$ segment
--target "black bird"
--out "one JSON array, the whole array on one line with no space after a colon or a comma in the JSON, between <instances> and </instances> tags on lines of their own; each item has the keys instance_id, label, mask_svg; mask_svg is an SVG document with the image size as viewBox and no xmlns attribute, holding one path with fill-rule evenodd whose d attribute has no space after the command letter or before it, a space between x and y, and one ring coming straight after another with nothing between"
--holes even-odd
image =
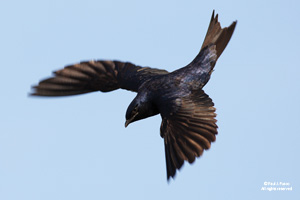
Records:
<instances>
[{"instance_id":1,"label":"black bird","mask_svg":"<svg viewBox=\"0 0 300 200\"><path fill-rule=\"evenodd\" d=\"M204 150L210 148L211 142L215 141L217 132L216 118L214 104L209 97L202 89L209 79L217 60L227 45L234 31L237 21L233 22L229 27L221 28L218 18L213 11L210 23L203 44L199 53L191 63L184 67L170 73L165 70L137 66L129 62L111 61L103 60L82 62L77 64L67 66L63 69L55 72L53 77L40 81L38 85L33 87L34 91L31 95L42 96L65 96L81 94L97 91L105 92L109 92L120 88L132 91L137 92L137 95L130 104L127 110L125 128L131 123L154 115L161 114L162 120L160 131L161 138L164 138L167 173L167 179L174 178L177 169L181 168L185 160L190 163L194 162L195 158L201 156Z\"/></svg>"}]
</instances>

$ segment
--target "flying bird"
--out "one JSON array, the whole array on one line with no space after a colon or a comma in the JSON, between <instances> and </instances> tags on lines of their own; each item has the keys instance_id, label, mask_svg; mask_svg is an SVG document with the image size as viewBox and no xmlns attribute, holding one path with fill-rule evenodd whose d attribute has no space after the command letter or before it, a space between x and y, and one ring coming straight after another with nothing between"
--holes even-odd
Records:
<instances>
[{"instance_id":1,"label":"flying bird","mask_svg":"<svg viewBox=\"0 0 300 200\"><path fill-rule=\"evenodd\" d=\"M125 89L130 91L137 92L136 96L130 104L126 112L126 117L125 128L131 123L149 117L160 114L162 119L160 130L160 135L164 140L167 175L167 179L174 178L176 171L180 169L185 161L193 163L196 157L201 156L204 150L209 149L211 145L216 139L217 130L215 109L213 101L202 89L210 78L211 74L218 59L227 45L234 31L237 21L235 21L228 27L222 28L218 20L218 16L213 11L210 23L202 46L198 54L191 63L180 69L170 72L165 70L138 66L128 62L102 60L81 62L77 64L67 66L61 70L55 71L53 77L48 78L40 81L38 85L33 87L33 91L30 95L39 96L47 96L51 97L75 95L97 91L108 92L118 89Z\"/></svg>"}]
</instances>

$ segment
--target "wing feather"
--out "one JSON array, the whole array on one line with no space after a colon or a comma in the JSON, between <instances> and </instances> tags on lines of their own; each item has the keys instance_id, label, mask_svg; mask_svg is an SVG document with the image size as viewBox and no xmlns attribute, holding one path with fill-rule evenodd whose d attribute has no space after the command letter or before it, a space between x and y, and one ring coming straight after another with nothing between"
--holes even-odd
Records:
<instances>
[{"instance_id":1,"label":"wing feather","mask_svg":"<svg viewBox=\"0 0 300 200\"><path fill-rule=\"evenodd\" d=\"M153 68L137 66L131 63L126 62L99 60L101 61L89 61L67 66L63 69L54 72L54 76L41 81L38 85L33 87L34 91L31 95L42 96L64 96L88 93L96 91L109 92L120 88L137 92L140 85L145 81L155 76L169 73L167 71Z\"/></svg>"},{"instance_id":2,"label":"wing feather","mask_svg":"<svg viewBox=\"0 0 300 200\"><path fill-rule=\"evenodd\" d=\"M181 168L185 160L192 164L195 160L195 158L201 156L204 150L210 149L211 142L215 141L217 132L216 117L214 105L209 96L205 94L203 90L197 90L179 100L175 100L168 105L172 107L177 107L177 111L170 113L162 113L161 135L164 139L164 141L166 152L167 178L174 177L176 173L176 170ZM177 103L180 102L180 105Z\"/></svg>"}]
</instances>

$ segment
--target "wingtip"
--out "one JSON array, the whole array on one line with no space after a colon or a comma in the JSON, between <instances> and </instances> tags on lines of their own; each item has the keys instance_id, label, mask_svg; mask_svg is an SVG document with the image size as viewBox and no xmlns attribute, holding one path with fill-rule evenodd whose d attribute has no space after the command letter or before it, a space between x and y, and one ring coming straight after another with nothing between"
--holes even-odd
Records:
<instances>
[{"instance_id":1,"label":"wingtip","mask_svg":"<svg viewBox=\"0 0 300 200\"><path fill-rule=\"evenodd\" d=\"M42 97L42 95L41 95L35 91L34 92L30 92L28 93L28 97Z\"/></svg>"},{"instance_id":2,"label":"wingtip","mask_svg":"<svg viewBox=\"0 0 300 200\"><path fill-rule=\"evenodd\" d=\"M167 181L169 185L171 181L172 178L173 180L175 175L172 175L168 174L167 177Z\"/></svg>"},{"instance_id":3,"label":"wingtip","mask_svg":"<svg viewBox=\"0 0 300 200\"><path fill-rule=\"evenodd\" d=\"M35 93L28 93L28 96L33 97L40 96L38 94L34 92Z\"/></svg>"},{"instance_id":4,"label":"wingtip","mask_svg":"<svg viewBox=\"0 0 300 200\"><path fill-rule=\"evenodd\" d=\"M167 183L170 184L170 177L167 177Z\"/></svg>"},{"instance_id":5,"label":"wingtip","mask_svg":"<svg viewBox=\"0 0 300 200\"><path fill-rule=\"evenodd\" d=\"M31 87L31 91L27 93L27 95L28 97L37 96L37 91L36 93L37 85L32 85Z\"/></svg>"},{"instance_id":6,"label":"wingtip","mask_svg":"<svg viewBox=\"0 0 300 200\"><path fill-rule=\"evenodd\" d=\"M172 179L174 180L177 174L177 170L181 170L182 165L183 166L182 164L180 168L174 170L176 171L172 172L167 172L167 182L170 183Z\"/></svg>"}]
</instances>

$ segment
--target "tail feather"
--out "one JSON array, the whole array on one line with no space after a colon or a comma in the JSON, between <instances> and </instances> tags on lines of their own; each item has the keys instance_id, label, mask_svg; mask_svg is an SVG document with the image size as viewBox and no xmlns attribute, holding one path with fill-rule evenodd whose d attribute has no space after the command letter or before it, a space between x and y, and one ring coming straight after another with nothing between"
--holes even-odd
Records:
<instances>
[{"instance_id":1,"label":"tail feather","mask_svg":"<svg viewBox=\"0 0 300 200\"><path fill-rule=\"evenodd\" d=\"M219 21L218 20L218 13L215 17L215 12L213 11L211 19L205 38L202 46L200 51L211 44L216 45L217 57L218 59L226 47L230 40L234 31L237 21L235 21L228 27L222 28Z\"/></svg>"}]
</instances>

